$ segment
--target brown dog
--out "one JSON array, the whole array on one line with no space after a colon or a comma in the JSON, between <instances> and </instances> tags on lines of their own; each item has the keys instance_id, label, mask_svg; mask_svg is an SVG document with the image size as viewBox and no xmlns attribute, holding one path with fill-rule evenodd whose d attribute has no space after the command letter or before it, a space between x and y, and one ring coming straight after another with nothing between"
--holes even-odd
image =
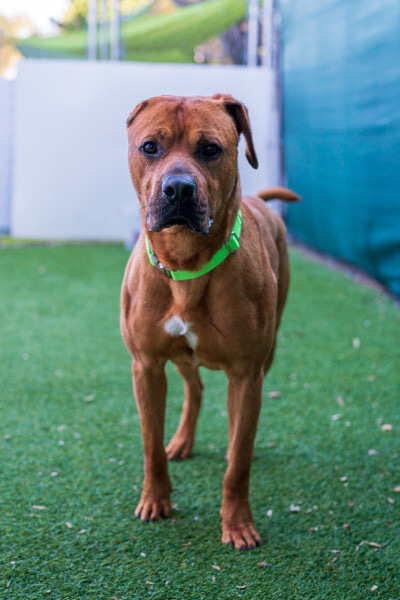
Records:
<instances>
[{"instance_id":1,"label":"brown dog","mask_svg":"<svg viewBox=\"0 0 400 600\"><path fill-rule=\"evenodd\" d=\"M279 217L267 208L262 199L280 198L291 201L300 199L290 191L279 188L261 193L256 197L241 197L237 161L237 147L240 134L245 135L247 159L255 169L258 165L246 108L231 96L218 94L211 98L162 96L140 103L128 117L129 155L130 173L141 204L143 225L142 232L128 262L122 287L121 324L123 338L133 358L132 367L135 394L141 422L144 447L144 484L136 514L143 522L171 516L170 489L167 459L188 458L192 449L202 392L198 366L224 370L229 380L227 401L229 426L228 466L223 485L222 517L222 542L244 549L253 548L262 542L253 522L248 495L253 446L261 403L262 380L273 360L277 331L288 288L288 265L284 225ZM184 381L185 397L180 425L164 451L164 417L167 384L164 369L167 360L172 360Z\"/></svg>"}]
</instances>

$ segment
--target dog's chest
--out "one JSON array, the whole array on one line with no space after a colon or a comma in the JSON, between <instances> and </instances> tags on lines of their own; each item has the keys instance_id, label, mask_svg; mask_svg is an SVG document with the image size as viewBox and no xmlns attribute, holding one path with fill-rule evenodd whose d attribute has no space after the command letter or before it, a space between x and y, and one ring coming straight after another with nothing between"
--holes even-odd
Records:
<instances>
[{"instance_id":1,"label":"dog's chest","mask_svg":"<svg viewBox=\"0 0 400 600\"><path fill-rule=\"evenodd\" d=\"M153 345L157 337L157 351L173 360L184 360L212 368L222 368L226 364L230 364L234 358L238 359L249 354L248 348L251 347L255 353L262 352L262 347L268 337L268 327L273 325L274 319L270 320L266 313L264 303L267 292L261 284L257 285L258 279L254 284L248 273L230 274L229 281L221 276L206 280L198 279L183 285L175 281L171 286L171 296L163 314L159 314L157 326L151 338ZM271 285L276 286L271 279Z\"/></svg>"},{"instance_id":2,"label":"dog's chest","mask_svg":"<svg viewBox=\"0 0 400 600\"><path fill-rule=\"evenodd\" d=\"M173 338L177 338L182 337L186 338L187 343L190 348L195 352L197 346L198 336L194 332L192 323L183 321L179 315L173 315L167 319L164 324L164 329L167 334Z\"/></svg>"}]
</instances>

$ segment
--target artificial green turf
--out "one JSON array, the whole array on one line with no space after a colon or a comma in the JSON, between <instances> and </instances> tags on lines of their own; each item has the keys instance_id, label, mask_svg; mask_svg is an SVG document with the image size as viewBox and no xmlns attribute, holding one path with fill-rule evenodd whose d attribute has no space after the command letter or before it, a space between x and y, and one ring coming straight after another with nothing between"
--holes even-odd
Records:
<instances>
[{"instance_id":1,"label":"artificial green turf","mask_svg":"<svg viewBox=\"0 0 400 600\"><path fill-rule=\"evenodd\" d=\"M335 600L400 599L399 494L393 491L400 483L399 454L399 346L400 312L390 299L354 283L292 251L292 289L282 325L275 364L263 387L265 399L256 443L252 474L252 506L256 524L266 543L252 552L239 552L220 544L219 510L227 433L224 375L203 371L205 394L193 459L170 465L173 484L174 519L145 525L132 516L140 494L142 455L139 422L131 391L130 359L119 336L119 289L127 254L120 246L67 246L0 250L0 295L1 341L0 349L1 553L0 597L8 600L53 598L67 600L197 599L227 600L240 597L255 600L331 599ZM172 434L179 418L182 390L177 375L169 368L167 436ZM297 514L289 510L291 503L302 508ZM267 397L270 390L281 392L278 398ZM382 431L381 424L392 424L393 430ZM379 543L380 548L367 545L364 541ZM336 401L342 395L344 406Z\"/></svg>"}]
</instances>

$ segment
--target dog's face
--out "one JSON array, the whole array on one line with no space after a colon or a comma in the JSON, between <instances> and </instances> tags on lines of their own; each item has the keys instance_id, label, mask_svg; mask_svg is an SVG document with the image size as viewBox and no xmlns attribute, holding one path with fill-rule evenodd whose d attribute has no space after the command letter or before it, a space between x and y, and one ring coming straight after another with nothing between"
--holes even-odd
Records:
<instances>
[{"instance_id":1,"label":"dog's face","mask_svg":"<svg viewBox=\"0 0 400 600\"><path fill-rule=\"evenodd\" d=\"M162 96L150 99L138 105L130 115L127 122L129 143L129 167L133 183L137 191L148 230L154 232L173 226L184 227L198 234L204 235L208 234L216 217L229 200L237 184L237 146L240 133L244 133L246 140L246 155L253 168L258 167L246 107L228 95L216 95L211 98Z\"/></svg>"}]
</instances>

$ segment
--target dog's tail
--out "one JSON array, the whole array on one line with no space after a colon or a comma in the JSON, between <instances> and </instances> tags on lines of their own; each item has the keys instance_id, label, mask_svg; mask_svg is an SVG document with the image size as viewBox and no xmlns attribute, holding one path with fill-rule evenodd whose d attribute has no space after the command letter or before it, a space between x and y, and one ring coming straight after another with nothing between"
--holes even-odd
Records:
<instances>
[{"instance_id":1,"label":"dog's tail","mask_svg":"<svg viewBox=\"0 0 400 600\"><path fill-rule=\"evenodd\" d=\"M302 200L301 197L296 194L292 191L288 189L280 187L272 188L260 192L256 195L266 201L277 199L286 201L291 202L297 202Z\"/></svg>"}]
</instances>

